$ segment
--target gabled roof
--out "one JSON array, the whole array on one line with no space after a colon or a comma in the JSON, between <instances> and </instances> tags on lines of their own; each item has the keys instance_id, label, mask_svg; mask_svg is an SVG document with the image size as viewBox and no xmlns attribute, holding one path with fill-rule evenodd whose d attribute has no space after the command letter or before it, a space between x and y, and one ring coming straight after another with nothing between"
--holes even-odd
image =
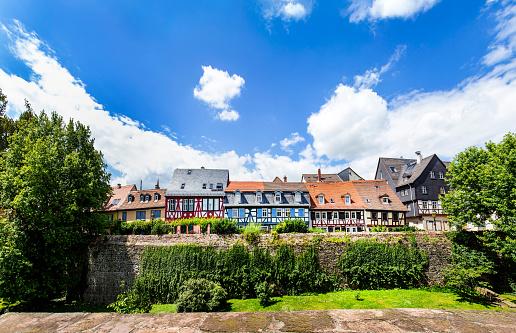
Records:
<instances>
[{"instance_id":1,"label":"gabled roof","mask_svg":"<svg viewBox=\"0 0 516 333\"><path fill-rule=\"evenodd\" d=\"M127 199L125 200L123 204L119 209L120 210L146 209L157 208L164 208L166 200L165 195L167 189L152 189L148 190L139 190L131 191L128 195L134 196L133 202L129 203ZM146 195L150 195L150 200L147 202L140 202L140 196L141 194ZM157 192L161 198L157 201L154 201L154 196Z\"/></svg>"},{"instance_id":2,"label":"gabled roof","mask_svg":"<svg viewBox=\"0 0 516 333\"><path fill-rule=\"evenodd\" d=\"M269 182L265 182L231 181L225 191L226 192L234 192L239 189L242 192L255 192L259 190L263 192L271 192L275 191L290 192L300 191L303 192L307 192L307 190L304 183L300 182Z\"/></svg>"},{"instance_id":3,"label":"gabled roof","mask_svg":"<svg viewBox=\"0 0 516 333\"><path fill-rule=\"evenodd\" d=\"M340 182L342 181L338 174L321 174L321 182ZM318 182L318 174L316 173L314 174L302 174L302 181L306 183Z\"/></svg>"},{"instance_id":4,"label":"gabled roof","mask_svg":"<svg viewBox=\"0 0 516 333\"><path fill-rule=\"evenodd\" d=\"M343 181L358 180L364 180L364 178L358 175L352 168L349 167L345 169L338 173L339 178Z\"/></svg>"},{"instance_id":5,"label":"gabled roof","mask_svg":"<svg viewBox=\"0 0 516 333\"><path fill-rule=\"evenodd\" d=\"M114 211L118 210L124 201L127 196L132 190L137 190L136 185L132 184L134 185L130 185L118 186L112 187L112 192L110 197L107 203L104 207L103 211Z\"/></svg>"},{"instance_id":6,"label":"gabled roof","mask_svg":"<svg viewBox=\"0 0 516 333\"><path fill-rule=\"evenodd\" d=\"M352 181L356 190L365 204L366 209L373 210L405 211L409 211L390 187L385 180L368 180L366 181ZM386 196L389 198L389 203L386 204L382 202L382 198Z\"/></svg>"},{"instance_id":7,"label":"gabled roof","mask_svg":"<svg viewBox=\"0 0 516 333\"><path fill-rule=\"evenodd\" d=\"M189 196L199 196L218 197L223 196L229 181L229 170L225 169L175 169L167 190L165 195L168 196L182 197ZM221 188L217 188L217 184L222 184ZM203 190L203 184L206 184L206 188ZM210 184L212 184L212 188L210 190Z\"/></svg>"},{"instance_id":8,"label":"gabled roof","mask_svg":"<svg viewBox=\"0 0 516 333\"><path fill-rule=\"evenodd\" d=\"M279 183L283 182L280 178L276 176L274 180L272 181L275 183Z\"/></svg>"},{"instance_id":9,"label":"gabled roof","mask_svg":"<svg viewBox=\"0 0 516 333\"><path fill-rule=\"evenodd\" d=\"M384 164L383 165L389 174L390 180L391 178L395 187L411 184L419 178L432 160L434 158L438 159L447 168L450 162L442 162L436 154L434 154L427 157L423 158L421 162L417 164L417 160L413 159L393 158L385 158L381 157L378 162L377 173L380 164ZM396 172L391 171L391 167L395 167Z\"/></svg>"},{"instance_id":10,"label":"gabled roof","mask_svg":"<svg viewBox=\"0 0 516 333\"><path fill-rule=\"evenodd\" d=\"M324 182L312 183L307 183L306 186L310 194L311 202L311 209L365 209L366 207L359 194L356 190L352 181L345 182L325 183ZM350 205L344 202L346 193L350 195L351 201ZM318 195L324 194L324 204L319 204ZM333 198L333 204L331 201Z\"/></svg>"},{"instance_id":11,"label":"gabled roof","mask_svg":"<svg viewBox=\"0 0 516 333\"><path fill-rule=\"evenodd\" d=\"M259 181L231 181L225 190L225 192L236 192L234 191L239 190L242 192L255 192L259 190L262 191L264 190L263 182Z\"/></svg>"}]
</instances>

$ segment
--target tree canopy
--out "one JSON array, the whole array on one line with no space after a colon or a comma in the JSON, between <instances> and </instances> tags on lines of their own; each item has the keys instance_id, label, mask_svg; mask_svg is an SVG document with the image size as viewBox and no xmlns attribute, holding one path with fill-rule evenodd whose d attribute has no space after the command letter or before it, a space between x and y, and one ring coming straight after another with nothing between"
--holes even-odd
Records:
<instances>
[{"instance_id":1,"label":"tree canopy","mask_svg":"<svg viewBox=\"0 0 516 333\"><path fill-rule=\"evenodd\" d=\"M480 227L486 223L491 223L496 227L496 232L485 232L484 241L498 252L516 261L516 134L508 133L500 143L487 142L485 148L471 147L460 153L453 160L448 170L449 181L451 190L442 200L443 207L448 214L450 223L460 228L469 223Z\"/></svg>"},{"instance_id":2,"label":"tree canopy","mask_svg":"<svg viewBox=\"0 0 516 333\"><path fill-rule=\"evenodd\" d=\"M31 116L10 136L8 148L2 155L0 162L0 202L5 218L0 221L0 297L14 301L20 300L30 303L47 300L65 295L70 296L77 287L81 274L82 252L88 240L88 235L102 233L103 221L96 211L101 209L110 192L109 177L101 153L94 148L94 141L90 136L89 128L71 119L67 124L55 112L48 116L42 111L39 116Z\"/></svg>"}]
</instances>

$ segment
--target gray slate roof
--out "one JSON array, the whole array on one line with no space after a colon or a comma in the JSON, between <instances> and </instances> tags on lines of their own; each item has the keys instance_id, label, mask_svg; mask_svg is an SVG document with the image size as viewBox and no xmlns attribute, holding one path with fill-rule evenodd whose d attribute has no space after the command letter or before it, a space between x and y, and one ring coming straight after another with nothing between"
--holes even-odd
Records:
<instances>
[{"instance_id":1,"label":"gray slate roof","mask_svg":"<svg viewBox=\"0 0 516 333\"><path fill-rule=\"evenodd\" d=\"M380 157L378 162L384 165L396 188L397 187L407 185L412 183L419 178L434 156L437 158L439 158L434 154L422 159L421 163L417 163L417 160L413 159L393 158L386 158ZM442 162L447 168L450 162ZM395 168L397 172L391 172L391 167Z\"/></svg>"},{"instance_id":2,"label":"gray slate roof","mask_svg":"<svg viewBox=\"0 0 516 333\"><path fill-rule=\"evenodd\" d=\"M175 169L167 190L165 196L194 196L217 197L223 197L224 193L229 181L229 170L223 169ZM217 188L217 184L222 184L222 188ZM202 189L204 184L206 184L206 189ZM182 189L182 184L184 184L184 188Z\"/></svg>"}]
</instances>

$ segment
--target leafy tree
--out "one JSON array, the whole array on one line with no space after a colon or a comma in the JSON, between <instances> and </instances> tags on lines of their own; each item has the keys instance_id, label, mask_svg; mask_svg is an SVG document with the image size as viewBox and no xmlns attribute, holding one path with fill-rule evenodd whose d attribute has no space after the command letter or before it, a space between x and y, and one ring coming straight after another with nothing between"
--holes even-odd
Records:
<instances>
[{"instance_id":1,"label":"leafy tree","mask_svg":"<svg viewBox=\"0 0 516 333\"><path fill-rule=\"evenodd\" d=\"M469 223L477 226L481 226L488 222L492 223L496 228L496 232L485 232L483 241L501 254L516 261L516 134L508 133L499 144L491 142L486 143L485 148L471 147L460 153L455 157L448 170L449 180L451 191L442 198L442 204L449 217L449 221L454 225L460 228Z\"/></svg>"},{"instance_id":2,"label":"leafy tree","mask_svg":"<svg viewBox=\"0 0 516 333\"><path fill-rule=\"evenodd\" d=\"M88 235L101 233L103 228L102 219L95 211L101 209L111 189L108 183L110 175L106 173L106 165L103 161L101 153L95 150L89 128L72 120L65 124L62 118L54 113L49 117L43 112L38 116L29 117L25 122L9 139L9 148L0 160L0 203L6 218L0 222L0 297L12 301L20 300L32 304L65 295L70 299L79 295L79 282L82 276L83 260L82 252L88 240Z\"/></svg>"},{"instance_id":3,"label":"leafy tree","mask_svg":"<svg viewBox=\"0 0 516 333\"><path fill-rule=\"evenodd\" d=\"M34 117L34 114L30 104L26 99L25 102L26 111L21 114L18 120L14 121L6 115L7 105L8 103L7 96L3 94L2 89L0 89L0 152L7 150L9 138L18 128L22 128L27 121Z\"/></svg>"},{"instance_id":4,"label":"leafy tree","mask_svg":"<svg viewBox=\"0 0 516 333\"><path fill-rule=\"evenodd\" d=\"M308 228L306 224L303 220L299 219L292 219L294 220L287 219L278 224L275 229L277 233L304 233L308 232Z\"/></svg>"}]
</instances>

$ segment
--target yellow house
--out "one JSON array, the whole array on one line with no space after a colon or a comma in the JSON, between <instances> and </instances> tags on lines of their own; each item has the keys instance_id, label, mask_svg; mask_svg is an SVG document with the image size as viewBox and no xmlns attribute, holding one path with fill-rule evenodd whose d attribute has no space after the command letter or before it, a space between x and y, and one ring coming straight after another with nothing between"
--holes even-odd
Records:
<instances>
[{"instance_id":1,"label":"yellow house","mask_svg":"<svg viewBox=\"0 0 516 333\"><path fill-rule=\"evenodd\" d=\"M165 195L166 189L160 189L158 185L156 185L155 189L149 190L133 190L129 192L126 199L117 211L117 218L125 222L131 222L137 220L142 220L147 221L160 218L164 219L165 215Z\"/></svg>"},{"instance_id":2,"label":"yellow house","mask_svg":"<svg viewBox=\"0 0 516 333\"><path fill-rule=\"evenodd\" d=\"M129 185L121 186L121 183L116 186L112 187L112 191L109 199L101 213L106 216L106 221L112 221L119 218L118 211L125 201L127 197L131 191L135 191L137 189L135 185Z\"/></svg>"}]
</instances>

